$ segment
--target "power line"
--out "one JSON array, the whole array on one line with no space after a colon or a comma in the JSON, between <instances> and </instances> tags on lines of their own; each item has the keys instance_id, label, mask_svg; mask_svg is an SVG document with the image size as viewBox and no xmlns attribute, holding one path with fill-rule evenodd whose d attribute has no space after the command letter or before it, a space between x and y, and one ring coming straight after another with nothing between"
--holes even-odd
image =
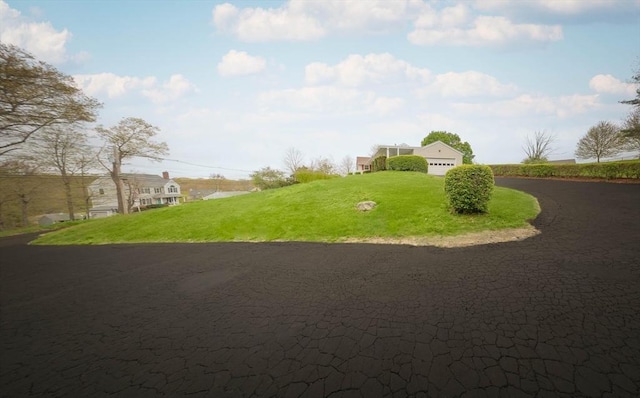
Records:
<instances>
[{"instance_id":1,"label":"power line","mask_svg":"<svg viewBox=\"0 0 640 398\"><path fill-rule=\"evenodd\" d=\"M163 158L159 158L159 159L167 161L175 162L193 166L207 168L213 169L217 169L242 172L252 173L254 171L239 169L229 168L217 166L214 166L202 165L189 162L175 159Z\"/></svg>"}]
</instances>

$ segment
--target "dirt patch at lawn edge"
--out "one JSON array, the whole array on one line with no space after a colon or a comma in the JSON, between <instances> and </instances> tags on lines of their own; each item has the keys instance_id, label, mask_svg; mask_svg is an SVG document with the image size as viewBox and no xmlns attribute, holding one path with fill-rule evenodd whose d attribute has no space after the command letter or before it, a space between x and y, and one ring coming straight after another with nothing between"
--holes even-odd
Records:
<instances>
[{"instance_id":1,"label":"dirt patch at lawn edge","mask_svg":"<svg viewBox=\"0 0 640 398\"><path fill-rule=\"evenodd\" d=\"M360 243L383 244L394 244L418 246L434 246L444 248L454 248L506 242L519 241L538 235L541 232L532 226L522 228L497 230L495 231L486 231L453 236L421 237L385 238L365 238L361 239L355 238L351 238L343 241L340 243Z\"/></svg>"}]
</instances>

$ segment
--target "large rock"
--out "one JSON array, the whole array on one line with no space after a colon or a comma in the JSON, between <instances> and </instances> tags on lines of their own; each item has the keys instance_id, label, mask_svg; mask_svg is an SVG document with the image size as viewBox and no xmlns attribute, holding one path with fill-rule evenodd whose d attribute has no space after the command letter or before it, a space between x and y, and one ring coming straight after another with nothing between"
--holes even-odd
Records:
<instances>
[{"instance_id":1,"label":"large rock","mask_svg":"<svg viewBox=\"0 0 640 398\"><path fill-rule=\"evenodd\" d=\"M364 212L372 210L376 205L376 202L372 201L362 201L364 202L359 202L356 206L357 210Z\"/></svg>"}]
</instances>

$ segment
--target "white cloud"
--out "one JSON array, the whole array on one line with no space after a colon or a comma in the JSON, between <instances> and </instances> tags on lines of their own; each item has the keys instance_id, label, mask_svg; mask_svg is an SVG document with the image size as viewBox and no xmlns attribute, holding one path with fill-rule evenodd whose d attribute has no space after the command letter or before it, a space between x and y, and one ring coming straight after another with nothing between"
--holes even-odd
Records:
<instances>
[{"instance_id":1,"label":"white cloud","mask_svg":"<svg viewBox=\"0 0 640 398\"><path fill-rule=\"evenodd\" d=\"M325 31L313 17L297 12L287 7L265 9L261 8L246 8L239 10L228 2L215 7L213 11L213 23L220 31L233 34L243 41L254 42L262 42L276 40L300 41L317 39L325 35Z\"/></svg>"},{"instance_id":2,"label":"white cloud","mask_svg":"<svg viewBox=\"0 0 640 398\"><path fill-rule=\"evenodd\" d=\"M581 114L593 109L597 108L602 105L598 102L598 95L570 95L557 97L539 96L524 94L515 98L486 104L464 103L458 103L451 105L454 109L472 116L510 118L518 118L540 116L553 116L561 118L565 118L577 114Z\"/></svg>"},{"instance_id":3,"label":"white cloud","mask_svg":"<svg viewBox=\"0 0 640 398\"><path fill-rule=\"evenodd\" d=\"M446 98L455 97L459 98L483 96L492 97L509 95L515 93L517 89L516 85L500 83L495 77L475 71L461 72L463 73L450 72L442 74L436 76L433 83L419 91L423 94L436 93Z\"/></svg>"},{"instance_id":4,"label":"white cloud","mask_svg":"<svg viewBox=\"0 0 640 398\"><path fill-rule=\"evenodd\" d=\"M441 19L442 14L426 14L417 19L415 25L416 29L408 34L409 41L417 45L447 45L470 46L502 46L514 43L541 42L560 41L563 37L562 27L558 25L516 24L501 16L478 16L468 23L462 14L457 18Z\"/></svg>"},{"instance_id":5,"label":"white cloud","mask_svg":"<svg viewBox=\"0 0 640 398\"><path fill-rule=\"evenodd\" d=\"M624 7L635 4L637 7L640 3L636 0L542 0L529 0L525 2L514 2L510 0L476 0L475 5L478 9L492 11L519 8L530 8L558 14L570 15L574 15L594 10L612 9Z\"/></svg>"},{"instance_id":6,"label":"white cloud","mask_svg":"<svg viewBox=\"0 0 640 398\"><path fill-rule=\"evenodd\" d=\"M99 73L101 74L81 75L74 75L73 77L79 87L88 95L93 96L105 94L110 98L115 98L124 95L132 90L143 88L152 88L156 83L156 77L146 77L142 78L127 76L119 76L112 73Z\"/></svg>"},{"instance_id":7,"label":"white cloud","mask_svg":"<svg viewBox=\"0 0 640 398\"><path fill-rule=\"evenodd\" d=\"M137 92L150 99L155 103L163 103L178 99L191 91L195 91L195 87L183 76L179 74L172 75L169 80L159 86L157 78L152 76L144 77L119 76L112 73L99 73L101 74L83 75L74 75L73 77L77 85L87 94L91 96L95 96L106 95L109 99L120 97L133 92Z\"/></svg>"},{"instance_id":8,"label":"white cloud","mask_svg":"<svg viewBox=\"0 0 640 398\"><path fill-rule=\"evenodd\" d=\"M185 77L180 74L173 74L167 82L163 83L161 87L153 87L149 89L142 90L142 94L150 99L155 103L164 103L176 100L190 92L195 91L195 87Z\"/></svg>"},{"instance_id":9,"label":"white cloud","mask_svg":"<svg viewBox=\"0 0 640 398\"><path fill-rule=\"evenodd\" d=\"M387 114L401 108L405 102L400 98L395 98L380 96L371 91L364 91L352 88L345 88L330 86L316 86L297 89L275 90L259 94L259 102L263 112L285 109L289 109L302 112L326 115L357 114L375 113L380 114Z\"/></svg>"},{"instance_id":10,"label":"white cloud","mask_svg":"<svg viewBox=\"0 0 640 398\"><path fill-rule=\"evenodd\" d=\"M313 63L306 66L305 71L305 80L307 84L315 85L319 84L334 83L349 87L356 87L373 83L397 83L409 80L423 83L429 80L430 74L429 70L415 67L405 61L397 59L390 54L385 53L381 54L369 54L365 56L353 54L333 67L323 63Z\"/></svg>"},{"instance_id":11,"label":"white cloud","mask_svg":"<svg viewBox=\"0 0 640 398\"><path fill-rule=\"evenodd\" d=\"M401 29L424 4L422 0L371 0L367 1L355 0L325 0L321 1L291 0L279 7L273 8L250 7L239 9L232 4L226 3L216 6L213 11L213 23L219 31L231 34L243 41L260 42L277 40L294 41L305 41L319 39L331 33L359 32L373 34L388 32L393 29Z\"/></svg>"},{"instance_id":12,"label":"white cloud","mask_svg":"<svg viewBox=\"0 0 640 398\"><path fill-rule=\"evenodd\" d=\"M260 42L280 40L291 41L317 40L331 34L376 34L400 31L411 21L416 29L408 34L409 42L419 45L449 44L454 45L503 45L512 43L556 41L562 39L562 28L557 25L548 25L515 23L501 15L479 15L476 9L463 4L436 9L424 0L372 0L368 1L352 0L327 0L321 1L291 0L276 8L245 7L240 8L228 3L217 5L213 10L213 23L218 31L234 35L241 41ZM475 4L478 8L501 12L491 2Z\"/></svg>"},{"instance_id":13,"label":"white cloud","mask_svg":"<svg viewBox=\"0 0 640 398\"><path fill-rule=\"evenodd\" d=\"M253 74L258 73L264 70L266 65L266 61L263 57L252 56L242 51L231 50L223 56L222 60L218 63L217 68L220 75L225 76L235 76Z\"/></svg>"},{"instance_id":14,"label":"white cloud","mask_svg":"<svg viewBox=\"0 0 640 398\"><path fill-rule=\"evenodd\" d=\"M599 93L613 94L617 94L631 96L635 95L637 88L636 84L622 82L611 75L598 74L592 78L589 83L590 88Z\"/></svg>"},{"instance_id":15,"label":"white cloud","mask_svg":"<svg viewBox=\"0 0 640 398\"><path fill-rule=\"evenodd\" d=\"M23 48L30 52L38 58L47 62L56 63L60 63L64 62L69 58L66 52L65 46L71 38L71 34L66 28L60 31L55 29L49 22L31 22L22 17L21 13L14 9L10 8L6 2L0 0L0 41Z\"/></svg>"}]
</instances>

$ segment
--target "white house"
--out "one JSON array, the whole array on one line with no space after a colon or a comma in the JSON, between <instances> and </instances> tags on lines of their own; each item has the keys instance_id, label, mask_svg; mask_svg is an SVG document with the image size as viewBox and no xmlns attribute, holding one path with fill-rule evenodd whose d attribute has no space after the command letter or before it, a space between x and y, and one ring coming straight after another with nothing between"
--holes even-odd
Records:
<instances>
[{"instance_id":1,"label":"white house","mask_svg":"<svg viewBox=\"0 0 640 398\"><path fill-rule=\"evenodd\" d=\"M155 204L170 205L177 205L181 196L180 185L168 177L169 173L165 171L162 176L146 174L122 174L125 190L125 197L131 208L137 208ZM89 212L91 218L98 218L110 216L117 213L118 204L115 184L109 175L98 178L91 183L88 188L92 203L92 207Z\"/></svg>"},{"instance_id":2,"label":"white house","mask_svg":"<svg viewBox=\"0 0 640 398\"><path fill-rule=\"evenodd\" d=\"M437 141L423 147L412 147L407 145L393 146L387 146L383 145L379 146L377 152L371 157L369 161L373 160L375 157L385 155L387 158L402 155L416 155L424 157L427 161L428 165L428 174L437 175L445 175L448 170L452 168L463 164L463 153L452 147L440 141Z\"/></svg>"}]
</instances>

